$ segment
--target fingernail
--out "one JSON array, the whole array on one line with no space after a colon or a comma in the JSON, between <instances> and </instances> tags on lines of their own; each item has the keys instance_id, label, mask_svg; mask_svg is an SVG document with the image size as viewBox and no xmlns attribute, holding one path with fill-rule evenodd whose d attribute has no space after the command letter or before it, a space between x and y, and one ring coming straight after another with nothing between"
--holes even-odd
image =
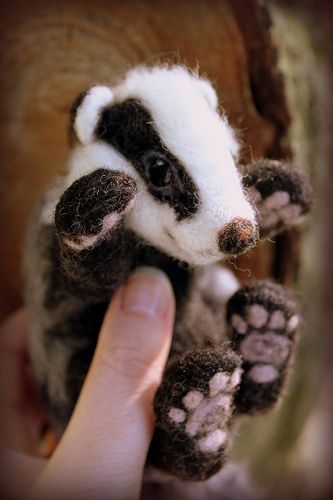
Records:
<instances>
[{"instance_id":1,"label":"fingernail","mask_svg":"<svg viewBox=\"0 0 333 500\"><path fill-rule=\"evenodd\" d=\"M140 314L150 316L163 317L170 305L172 299L170 282L164 273L157 269L149 267L139 267L125 284L122 295L122 307L126 312Z\"/></svg>"}]
</instances>

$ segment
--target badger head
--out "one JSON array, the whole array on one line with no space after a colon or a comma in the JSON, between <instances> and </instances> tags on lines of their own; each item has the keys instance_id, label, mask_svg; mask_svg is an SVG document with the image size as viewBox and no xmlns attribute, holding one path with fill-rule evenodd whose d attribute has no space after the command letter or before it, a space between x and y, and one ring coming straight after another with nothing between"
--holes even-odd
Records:
<instances>
[{"instance_id":1,"label":"badger head","mask_svg":"<svg viewBox=\"0 0 333 500\"><path fill-rule=\"evenodd\" d=\"M124 220L125 227L132 230L146 241L174 258L196 265L204 264L220 260L226 255L237 255L255 244L257 236L257 229L254 211L243 192L240 175L236 166L238 147L232 130L225 117L218 113L217 96L210 82L180 66L170 67L140 67L130 71L118 85L112 88L98 85L94 86L78 99L73 109L72 128L78 143L73 153L66 182L68 186L76 179L98 168L107 168L129 174L136 182L138 190L134 205Z\"/></svg>"}]
</instances>

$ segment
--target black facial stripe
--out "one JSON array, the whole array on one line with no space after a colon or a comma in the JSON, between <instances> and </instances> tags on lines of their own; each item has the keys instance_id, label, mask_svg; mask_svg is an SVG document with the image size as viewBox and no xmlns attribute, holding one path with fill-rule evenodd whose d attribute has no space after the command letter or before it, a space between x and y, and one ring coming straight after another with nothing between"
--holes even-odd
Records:
<instances>
[{"instance_id":1,"label":"black facial stripe","mask_svg":"<svg viewBox=\"0 0 333 500\"><path fill-rule=\"evenodd\" d=\"M133 99L129 99L121 103L107 107L102 112L96 132L96 137L107 142L113 146L131 162L144 180L150 193L158 200L171 206L177 214L177 219L182 220L195 214L199 206L199 195L197 187L182 165L167 149L163 144L153 125L153 119L141 103ZM156 189L149 181L142 160L143 156L151 151L159 153L165 157L173 166L177 176L177 183L166 189Z\"/></svg>"}]
</instances>

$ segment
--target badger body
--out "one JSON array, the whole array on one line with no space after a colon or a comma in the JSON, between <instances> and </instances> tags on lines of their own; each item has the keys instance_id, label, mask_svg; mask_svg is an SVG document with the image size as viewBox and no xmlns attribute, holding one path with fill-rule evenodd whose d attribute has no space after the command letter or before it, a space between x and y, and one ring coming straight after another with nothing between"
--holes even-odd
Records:
<instances>
[{"instance_id":1,"label":"badger body","mask_svg":"<svg viewBox=\"0 0 333 500\"><path fill-rule=\"evenodd\" d=\"M294 302L280 286L267 282L256 282L241 288L230 271L217 265L223 258L236 255L254 246L260 233L266 237L301 221L310 206L311 191L301 172L276 162L264 159L250 166L246 178L242 178L238 166L238 143L226 117L219 113L216 94L210 82L182 67L157 66L152 68L140 67L131 71L114 87L95 85L79 96L72 108L71 129L75 142L66 173L45 195L34 215L28 231L26 253L26 294L31 320L30 352L43 403L56 434L61 435L71 415L94 352L100 327L107 305L113 294L137 266L159 267L169 276L175 292L177 308L173 342L167 368L155 398L156 427L148 463L182 479L202 480L217 472L224 462L235 415L269 408L278 400L292 357L298 322ZM173 388L184 372L187 377L176 394Z\"/></svg>"}]
</instances>

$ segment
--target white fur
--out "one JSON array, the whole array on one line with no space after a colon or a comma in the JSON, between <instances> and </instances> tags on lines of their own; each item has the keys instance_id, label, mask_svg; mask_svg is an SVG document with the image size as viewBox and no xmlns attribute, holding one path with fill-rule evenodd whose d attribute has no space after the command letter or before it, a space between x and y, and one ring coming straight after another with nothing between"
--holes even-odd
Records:
<instances>
[{"instance_id":1,"label":"white fur","mask_svg":"<svg viewBox=\"0 0 333 500\"><path fill-rule=\"evenodd\" d=\"M216 111L218 106L218 100L217 95L214 89L209 81L205 79L196 77L192 79L195 81L198 88L212 110Z\"/></svg>"},{"instance_id":2,"label":"white fur","mask_svg":"<svg viewBox=\"0 0 333 500\"><path fill-rule=\"evenodd\" d=\"M197 282L200 289L205 298L212 302L215 302L219 304L226 303L229 299L240 287L240 285L235 275L228 268L218 265L212 265L210 266L205 266L202 268L198 268L197 274L198 278Z\"/></svg>"},{"instance_id":3,"label":"white fur","mask_svg":"<svg viewBox=\"0 0 333 500\"><path fill-rule=\"evenodd\" d=\"M113 96L111 89L109 87L97 85L91 88L88 92L83 101L77 110L74 125L74 129L78 138L82 144L87 144L93 140L95 131L99 116L99 113L102 108L111 103Z\"/></svg>"},{"instance_id":4,"label":"white fur","mask_svg":"<svg viewBox=\"0 0 333 500\"><path fill-rule=\"evenodd\" d=\"M40 214L39 215L39 219L41 223L46 225L54 223L54 214L56 205L64 191L64 178L59 177L54 184L50 189L46 191L41 208Z\"/></svg>"},{"instance_id":5,"label":"white fur","mask_svg":"<svg viewBox=\"0 0 333 500\"><path fill-rule=\"evenodd\" d=\"M125 217L126 226L150 243L174 257L195 265L206 264L218 261L223 257L218 246L218 234L234 217L243 217L255 223L254 210L243 193L240 176L236 168L234 157L238 150L233 131L225 119L215 111L214 90L208 81L204 80L180 66L172 67L155 67L151 69L140 67L130 71L122 82L113 89L114 102L120 102L128 98L138 98L151 114L158 133L166 147L178 158L194 181L199 191L200 208L196 215L178 222L173 208L156 200L148 191L144 182L129 162L112 147L101 142L86 143L91 139L93 122L98 115L101 104L105 104L109 94L105 92L100 100L87 97L80 108L77 120L80 125L78 132L84 144L76 149L70 162L69 173L65 182L67 187L76 179L98 168L103 167L122 171L133 177L137 183L138 191L132 211Z\"/></svg>"}]
</instances>

